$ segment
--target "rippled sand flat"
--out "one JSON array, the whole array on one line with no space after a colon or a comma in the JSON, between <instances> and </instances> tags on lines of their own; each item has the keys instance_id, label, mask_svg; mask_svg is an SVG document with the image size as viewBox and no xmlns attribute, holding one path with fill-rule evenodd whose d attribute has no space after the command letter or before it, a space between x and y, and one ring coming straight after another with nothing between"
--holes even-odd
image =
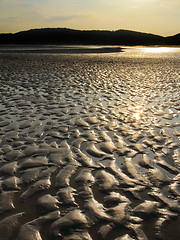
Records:
<instances>
[{"instance_id":1,"label":"rippled sand flat","mask_svg":"<svg viewBox=\"0 0 180 240\"><path fill-rule=\"evenodd\" d=\"M101 54L25 54L19 54L13 53L0 55L0 240L60 240L154 240L158 239L169 240L175 240L179 239L180 209L180 89L179 68L180 60L177 56L149 54L145 55L134 53L129 52Z\"/></svg>"}]
</instances>

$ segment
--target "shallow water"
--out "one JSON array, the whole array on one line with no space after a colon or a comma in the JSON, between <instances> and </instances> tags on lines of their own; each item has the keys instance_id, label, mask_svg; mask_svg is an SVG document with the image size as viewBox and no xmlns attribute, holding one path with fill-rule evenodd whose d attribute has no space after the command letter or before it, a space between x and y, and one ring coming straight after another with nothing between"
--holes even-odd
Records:
<instances>
[{"instance_id":1,"label":"shallow water","mask_svg":"<svg viewBox=\"0 0 180 240\"><path fill-rule=\"evenodd\" d=\"M84 239L103 240L128 239L124 237L127 233L130 239L150 239L177 240L179 236L180 188L179 184L180 156L180 90L180 72L179 68L180 60L180 48L163 48L125 47L121 53L89 54L69 54L47 53L43 54L29 53L15 54L17 53L0 53L0 192L0 239L23 239L28 236L28 240L71 239ZM15 215L23 212L23 215Z\"/></svg>"}]
</instances>

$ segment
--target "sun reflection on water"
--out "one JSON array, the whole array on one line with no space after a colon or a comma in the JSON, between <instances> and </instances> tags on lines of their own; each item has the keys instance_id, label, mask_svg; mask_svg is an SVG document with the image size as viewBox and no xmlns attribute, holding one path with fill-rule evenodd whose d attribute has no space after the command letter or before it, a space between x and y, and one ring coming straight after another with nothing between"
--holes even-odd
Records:
<instances>
[{"instance_id":1,"label":"sun reflection on water","mask_svg":"<svg viewBox=\"0 0 180 240\"><path fill-rule=\"evenodd\" d=\"M142 106L138 106L140 105L136 106L135 106L134 110L133 115L136 120L140 120L142 116L143 112Z\"/></svg>"},{"instance_id":2,"label":"sun reflection on water","mask_svg":"<svg viewBox=\"0 0 180 240\"><path fill-rule=\"evenodd\" d=\"M171 47L149 47L142 50L146 53L166 53L171 52L175 49Z\"/></svg>"},{"instance_id":3,"label":"sun reflection on water","mask_svg":"<svg viewBox=\"0 0 180 240\"><path fill-rule=\"evenodd\" d=\"M130 116L129 114L129 116L132 122L134 122L142 120L144 117L144 110L143 106L139 105L132 105L128 107L129 111Z\"/></svg>"}]
</instances>

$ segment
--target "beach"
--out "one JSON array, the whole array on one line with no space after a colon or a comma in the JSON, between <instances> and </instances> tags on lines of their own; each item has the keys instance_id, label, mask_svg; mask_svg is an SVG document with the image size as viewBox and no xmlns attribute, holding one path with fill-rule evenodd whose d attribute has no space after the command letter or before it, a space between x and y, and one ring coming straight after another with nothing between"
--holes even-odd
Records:
<instances>
[{"instance_id":1,"label":"beach","mask_svg":"<svg viewBox=\"0 0 180 240\"><path fill-rule=\"evenodd\" d=\"M0 240L7 240L55 240L59 239L70 240L147 240L177 240L180 233L179 227L180 219L180 147L180 73L179 69L180 57L180 48L161 48L129 47L124 48L119 46L111 47L56 47L8 47L0 49L0 214Z\"/></svg>"}]
</instances>

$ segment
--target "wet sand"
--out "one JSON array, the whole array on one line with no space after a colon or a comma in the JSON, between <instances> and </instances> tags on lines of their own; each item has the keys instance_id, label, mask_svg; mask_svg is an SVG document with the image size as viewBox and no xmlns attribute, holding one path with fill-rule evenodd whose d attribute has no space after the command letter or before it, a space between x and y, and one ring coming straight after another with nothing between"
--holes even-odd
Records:
<instances>
[{"instance_id":1,"label":"wet sand","mask_svg":"<svg viewBox=\"0 0 180 240\"><path fill-rule=\"evenodd\" d=\"M180 188L179 184L180 176L180 151L179 147L180 131L179 58L159 57L132 57L123 53L105 54L55 54L22 54L0 54L0 201L0 240L16 240L55 240L59 239L70 240L123 240L128 239L147 240L177 240L179 236Z\"/></svg>"}]
</instances>

